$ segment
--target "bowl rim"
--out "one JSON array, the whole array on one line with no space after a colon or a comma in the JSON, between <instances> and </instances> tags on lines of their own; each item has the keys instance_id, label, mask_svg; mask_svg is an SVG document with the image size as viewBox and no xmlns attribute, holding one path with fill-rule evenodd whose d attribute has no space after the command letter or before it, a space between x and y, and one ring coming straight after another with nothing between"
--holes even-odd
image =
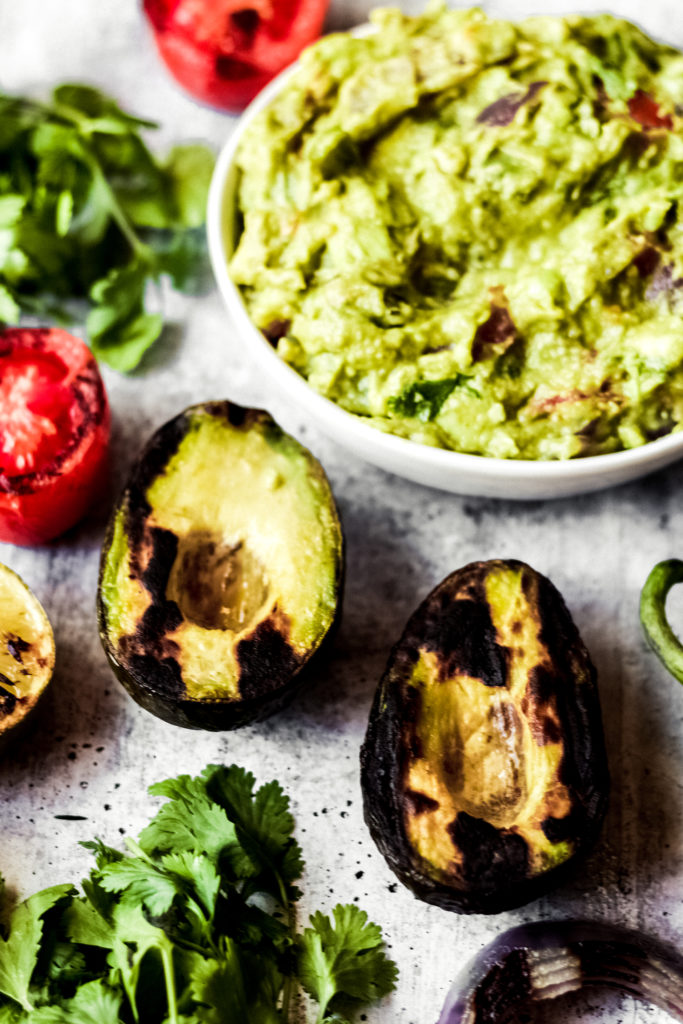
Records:
<instances>
[{"instance_id":1,"label":"bowl rim","mask_svg":"<svg viewBox=\"0 0 683 1024\"><path fill-rule=\"evenodd\" d=\"M229 178L235 167L235 158L246 128L269 105L299 66L298 60L282 71L254 98L241 115L218 156L210 186L207 207L207 233L210 261L219 290L238 331L251 339L258 360L270 374L280 379L290 395L310 414L325 433L346 448L355 448L363 458L367 448L374 450L367 460L401 474L402 470L394 467L408 465L419 475L437 476L441 474L495 482L507 495L506 484L510 485L509 497L515 497L514 485L534 482L551 486L555 481L576 485L576 490L558 492L558 496L581 492L582 481L591 490L634 479L683 457L683 429L632 448L602 454L563 459L508 459L470 453L428 445L381 430L348 411L313 389L304 378L278 355L270 343L250 319L239 288L228 273L229 252L225 237L225 221L234 211L237 178L230 187ZM352 35L364 35L373 31L375 26L367 23L349 30ZM457 490L453 485L444 483L442 489ZM459 491L474 494L474 489Z\"/></svg>"}]
</instances>

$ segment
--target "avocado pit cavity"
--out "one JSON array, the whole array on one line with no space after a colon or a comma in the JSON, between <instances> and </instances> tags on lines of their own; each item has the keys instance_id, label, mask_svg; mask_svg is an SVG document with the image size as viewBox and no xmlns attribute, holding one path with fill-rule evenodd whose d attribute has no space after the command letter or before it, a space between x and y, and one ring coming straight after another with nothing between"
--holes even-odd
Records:
<instances>
[{"instance_id":1,"label":"avocado pit cavity","mask_svg":"<svg viewBox=\"0 0 683 1024\"><path fill-rule=\"evenodd\" d=\"M254 622L269 594L265 571L258 558L242 540L232 543L217 539L209 531L197 530L179 539L177 555L171 570L167 591L167 598L176 602L184 619L206 629L229 630L236 633L245 631Z\"/></svg>"}]
</instances>

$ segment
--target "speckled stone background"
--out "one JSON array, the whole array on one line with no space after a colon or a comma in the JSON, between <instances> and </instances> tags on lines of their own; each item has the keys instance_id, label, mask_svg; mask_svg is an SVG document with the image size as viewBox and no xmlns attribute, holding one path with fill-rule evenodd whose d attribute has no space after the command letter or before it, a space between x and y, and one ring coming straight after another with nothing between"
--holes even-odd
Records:
<instances>
[{"instance_id":1,"label":"speckled stone background","mask_svg":"<svg viewBox=\"0 0 683 1024\"><path fill-rule=\"evenodd\" d=\"M59 663L51 696L33 737L0 762L0 871L21 896L58 881L78 880L90 869L89 854L77 844L96 835L115 845L141 828L156 806L145 790L149 783L182 771L196 773L209 761L240 762L264 781L277 776L291 795L308 867L302 911L355 899L383 926L402 973L398 991L366 1015L375 1024L434 1024L451 979L464 960L503 929L526 920L577 916L619 921L679 944L683 936L683 835L681 792L683 773L683 692L645 647L636 615L640 587L654 561L683 553L681 465L637 483L601 494L553 503L519 503L461 498L413 485L366 465L326 440L256 374L213 291L201 300L165 295L166 335L134 377L105 373L115 420L112 494L117 491L135 454L151 430L192 402L224 397L265 406L320 457L339 501L348 543L348 569L343 622L330 668L289 710L261 725L222 735L187 732L162 723L135 706L112 677L99 644L94 608L99 549L112 496L107 496L85 525L48 547L32 550L0 544L0 559L24 577L45 605L55 628ZM550 576L563 593L598 667L613 785L611 806L599 845L568 886L521 910L494 917L461 917L419 903L394 880L362 823L357 760L371 698L389 651L410 612L445 574L475 558L520 557ZM114 93L124 105L162 122L155 146L191 137L222 145L235 120L198 106L175 89L157 59L139 7L131 0L0 0L0 89L41 91L60 80L88 80ZM536 1020L662 1022L666 1015L599 992L539 1011ZM638 21L653 34L683 47L682 0L609 0L610 10ZM566 2L497 0L485 9L504 15L570 10ZM328 27L345 27L364 20L369 0L332 0ZM673 593L672 616L683 616L683 598Z\"/></svg>"}]
</instances>

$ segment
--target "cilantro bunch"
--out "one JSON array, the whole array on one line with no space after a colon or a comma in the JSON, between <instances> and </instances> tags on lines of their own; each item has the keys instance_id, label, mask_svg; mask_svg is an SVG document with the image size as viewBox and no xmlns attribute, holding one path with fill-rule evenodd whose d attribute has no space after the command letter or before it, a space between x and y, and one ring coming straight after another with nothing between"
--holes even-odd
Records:
<instances>
[{"instance_id":1,"label":"cilantro bunch","mask_svg":"<svg viewBox=\"0 0 683 1024\"><path fill-rule=\"evenodd\" d=\"M16 324L22 312L49 319L68 320L68 301L83 299L91 304L86 326L94 353L123 373L134 369L162 329L162 316L145 308L148 283L168 274L176 288L195 290L204 244L202 231L207 191L214 160L211 152L201 144L176 146L164 161L157 160L144 143L139 130L155 128L155 124L124 112L113 99L90 86L65 84L55 89L49 104L0 94L0 322Z\"/></svg>"},{"instance_id":2,"label":"cilantro bunch","mask_svg":"<svg viewBox=\"0 0 683 1024\"><path fill-rule=\"evenodd\" d=\"M384 955L381 931L356 905L336 906L331 918L316 912L304 932L296 933L294 905L300 894L294 884L303 870L302 853L292 834L294 826L288 799L276 781L254 790L254 776L236 766L209 766L196 779L185 775L151 786L150 791L167 801L125 854L96 841L84 844L95 856L96 866L82 883L83 895L70 885L58 885L31 896L8 915L5 938L0 938L0 1024L284 1024L292 1019L297 987L301 986L317 1006L316 1024L345 1024L348 1013L394 988L397 967Z\"/></svg>"}]
</instances>

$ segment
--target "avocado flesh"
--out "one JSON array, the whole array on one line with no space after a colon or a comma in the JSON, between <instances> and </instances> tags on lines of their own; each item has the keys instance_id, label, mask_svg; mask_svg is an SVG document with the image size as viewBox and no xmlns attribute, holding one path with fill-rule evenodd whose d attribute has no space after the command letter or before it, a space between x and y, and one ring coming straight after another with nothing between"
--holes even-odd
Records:
<instances>
[{"instance_id":1,"label":"avocado flesh","mask_svg":"<svg viewBox=\"0 0 683 1024\"><path fill-rule=\"evenodd\" d=\"M341 531L330 488L318 463L297 441L285 434L265 413L220 403L189 409L178 446L144 487L144 524L133 524L130 490L116 514L102 571L101 596L108 645L120 665L137 676L131 656L149 657L145 627L156 603L173 610L169 628L152 640L157 660L175 662L184 700L238 702L254 692L253 638L262 631L267 662L281 652L294 674L320 646L335 618L340 589ZM263 691L284 682L272 664L263 664ZM250 693L244 694L245 649L249 648ZM159 678L138 679L148 689L160 688ZM150 583L150 575L165 579L161 594ZM158 538L165 538L163 557L158 550Z\"/></svg>"},{"instance_id":2,"label":"avocado flesh","mask_svg":"<svg viewBox=\"0 0 683 1024\"><path fill-rule=\"evenodd\" d=\"M559 594L549 581L521 562L496 560L468 565L443 581L414 614L393 653L374 702L361 759L366 820L379 847L400 878L422 898L447 908L476 912L493 912L522 904L545 890L596 838L605 810L609 783L594 669Z\"/></svg>"},{"instance_id":3,"label":"avocado flesh","mask_svg":"<svg viewBox=\"0 0 683 1024\"><path fill-rule=\"evenodd\" d=\"M55 649L52 629L42 606L21 579L6 566L0 564L0 745L33 711L51 679L55 660Z\"/></svg>"},{"instance_id":4,"label":"avocado flesh","mask_svg":"<svg viewBox=\"0 0 683 1024\"><path fill-rule=\"evenodd\" d=\"M549 662L548 651L539 636L539 621L521 587L521 572L498 569L486 579L486 593L498 643L510 651L507 688L482 686L480 679L457 673L444 679L437 654L422 649L411 684L418 688L422 697L415 732L423 755L412 760L406 777L406 792L424 795L437 806L415 815L406 801L406 830L414 846L436 875L458 879L463 856L454 847L447 828L461 810L499 829L512 829L526 840L530 853L530 869L534 874L569 859L575 844L547 840L541 825L550 812L554 818L567 816L571 809L570 794L558 775L562 759L562 741L550 742L546 733L540 746L521 707L527 693L529 676L535 666ZM552 702L545 712L557 726L557 712Z\"/></svg>"}]
</instances>

